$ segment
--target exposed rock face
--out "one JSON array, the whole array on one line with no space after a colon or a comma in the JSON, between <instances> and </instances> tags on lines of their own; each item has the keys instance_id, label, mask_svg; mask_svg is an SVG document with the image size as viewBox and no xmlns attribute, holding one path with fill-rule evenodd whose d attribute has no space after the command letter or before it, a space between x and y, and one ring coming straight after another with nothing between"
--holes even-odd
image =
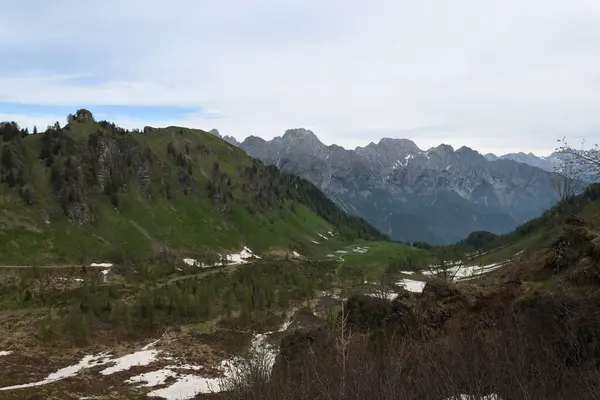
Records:
<instances>
[{"instance_id":1,"label":"exposed rock face","mask_svg":"<svg viewBox=\"0 0 600 400\"><path fill-rule=\"evenodd\" d=\"M94 121L94 119L93 114L88 110L84 109L80 109L76 111L75 115L71 114L67 117L67 121L70 123L75 122L79 122Z\"/></svg>"},{"instance_id":2,"label":"exposed rock face","mask_svg":"<svg viewBox=\"0 0 600 400\"><path fill-rule=\"evenodd\" d=\"M213 135L218 137L231 144L235 146L239 146L240 144L234 137L230 136L222 136L218 130L216 129L212 129L208 132L211 133Z\"/></svg>"},{"instance_id":3,"label":"exposed rock face","mask_svg":"<svg viewBox=\"0 0 600 400\"><path fill-rule=\"evenodd\" d=\"M552 182L554 174L533 166L507 159L490 160L470 148L462 147L456 150L445 144L425 151L420 149L411 140L387 138L350 151L336 145L325 146L312 131L300 128L286 131L284 135L267 141L255 136L248 137L240 145L247 153L279 168L310 180L347 211L363 217L384 233L397 240L437 243L451 243L462 239L474 231L484 230L496 233L508 232L524 221L536 217L555 202L556 196Z\"/></svg>"}]
</instances>

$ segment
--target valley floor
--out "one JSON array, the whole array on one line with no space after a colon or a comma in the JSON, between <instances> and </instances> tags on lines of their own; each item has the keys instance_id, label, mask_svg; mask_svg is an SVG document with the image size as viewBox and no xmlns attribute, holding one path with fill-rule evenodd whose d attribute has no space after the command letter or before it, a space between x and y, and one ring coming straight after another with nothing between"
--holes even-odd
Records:
<instances>
[{"instance_id":1,"label":"valley floor","mask_svg":"<svg viewBox=\"0 0 600 400\"><path fill-rule=\"evenodd\" d=\"M0 379L0 392L4 398L26 398L40 393L46 398L63 398L64 393L72 397L135 398L142 396L154 396L171 400L189 399L220 390L249 357L261 357L269 370L274 363L281 338L297 329L305 330L313 328L328 320L340 310L342 300L358 293L391 300L404 291L420 293L429 279L442 273L450 273L455 280L473 279L507 264L500 263L482 267L455 265L441 271L435 265L423 270L399 271L394 280L383 287L380 282L366 280L352 283L344 288L331 284L286 308L276 307L261 313L257 320L239 323L234 328L222 313L208 320L172 325L161 333L145 334L134 340L120 340L110 331L95 335L91 344L80 349L66 345L64 338L55 339L56 344L46 345L39 343L40 332L30 328L41 324L49 311L48 307L31 307L7 309L0 314L0 364L5 372ZM231 277L243 270L251 270L264 262L246 248L242 253L230 257L229 265L213 267L202 266L194 260L185 260L188 270L176 266L176 275L163 279L156 284L157 288L203 279L216 274L226 274ZM117 269L113 272L111 263L97 263L84 270L68 266L36 267L35 271L46 270L46 282L53 282L56 290L68 291L83 287L85 281L90 279L89 273L106 271L109 278L108 284L125 285ZM335 269L379 262L390 245L374 243L369 244L356 244L331 253L337 255L328 262ZM14 281L25 272L19 269L34 271L33 266L4 266L5 278ZM290 266L310 262L295 251ZM233 311L233 319L240 316L239 311Z\"/></svg>"}]
</instances>

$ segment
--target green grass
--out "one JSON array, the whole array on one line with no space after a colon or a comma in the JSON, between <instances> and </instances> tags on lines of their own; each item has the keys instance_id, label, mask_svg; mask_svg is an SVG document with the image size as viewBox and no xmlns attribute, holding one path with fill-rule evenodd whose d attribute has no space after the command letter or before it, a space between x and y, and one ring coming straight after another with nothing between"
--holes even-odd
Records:
<instances>
[{"instance_id":1,"label":"green grass","mask_svg":"<svg viewBox=\"0 0 600 400\"><path fill-rule=\"evenodd\" d=\"M537 248L542 245L544 242L542 233L536 233L527 236L514 243L492 250L480 256L467 261L466 265L488 265L508 260L514 258L517 253L533 248Z\"/></svg>"}]
</instances>

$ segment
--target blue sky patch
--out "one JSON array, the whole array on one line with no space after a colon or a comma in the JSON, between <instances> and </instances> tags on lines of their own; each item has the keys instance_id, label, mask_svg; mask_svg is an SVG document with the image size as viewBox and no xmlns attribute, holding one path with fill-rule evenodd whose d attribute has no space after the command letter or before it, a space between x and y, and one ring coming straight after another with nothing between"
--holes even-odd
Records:
<instances>
[{"instance_id":1,"label":"blue sky patch","mask_svg":"<svg viewBox=\"0 0 600 400\"><path fill-rule=\"evenodd\" d=\"M182 118L189 114L199 114L206 118L217 119L221 117L218 113L203 113L202 108L174 106L148 105L62 105L30 104L6 102L0 102L0 113L6 114L35 115L63 115L66 117L69 113L73 113L80 108L85 108L91 111L96 117L96 119L106 119L110 121L114 120L119 117L127 117L144 120L145 119L171 119Z\"/></svg>"}]
</instances>

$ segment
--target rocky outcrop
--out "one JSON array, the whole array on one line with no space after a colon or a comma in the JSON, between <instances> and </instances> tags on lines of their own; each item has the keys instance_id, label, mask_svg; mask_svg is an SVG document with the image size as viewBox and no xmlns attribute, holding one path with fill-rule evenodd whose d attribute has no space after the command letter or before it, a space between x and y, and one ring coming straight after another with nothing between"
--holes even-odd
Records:
<instances>
[{"instance_id":1,"label":"rocky outcrop","mask_svg":"<svg viewBox=\"0 0 600 400\"><path fill-rule=\"evenodd\" d=\"M80 123L90 121L95 121L93 115L89 110L84 109L80 109L76 111L75 115L71 114L68 115L67 120L68 123L78 122Z\"/></svg>"},{"instance_id":2,"label":"rocky outcrop","mask_svg":"<svg viewBox=\"0 0 600 400\"><path fill-rule=\"evenodd\" d=\"M211 134L222 139L227 142L235 146L239 147L240 144L234 137L226 135L227 136L222 136L218 130L216 129L212 129L208 132Z\"/></svg>"}]
</instances>

